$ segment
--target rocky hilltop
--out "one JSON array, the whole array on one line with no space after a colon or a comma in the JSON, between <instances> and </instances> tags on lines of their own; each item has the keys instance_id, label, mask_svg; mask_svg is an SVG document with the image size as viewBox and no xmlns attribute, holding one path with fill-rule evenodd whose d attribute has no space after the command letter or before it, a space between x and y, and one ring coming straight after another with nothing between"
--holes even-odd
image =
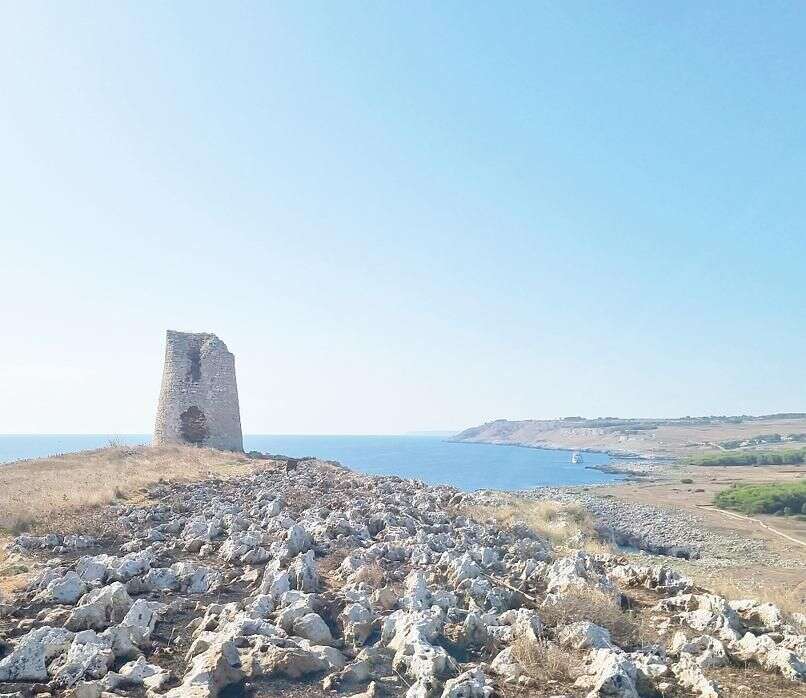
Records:
<instances>
[{"instance_id":1,"label":"rocky hilltop","mask_svg":"<svg viewBox=\"0 0 806 698\"><path fill-rule=\"evenodd\" d=\"M513 421L502 419L467 429L453 437L451 441L503 444L562 449L600 451L623 457L645 457L670 459L737 446L772 448L784 448L793 443L800 444L806 439L806 413L786 413L763 416L728 416L686 417L674 419L638 419L569 417L555 420L531 420Z\"/></svg>"},{"instance_id":2,"label":"rocky hilltop","mask_svg":"<svg viewBox=\"0 0 806 698\"><path fill-rule=\"evenodd\" d=\"M473 514L490 497L391 477L366 477L325 461L257 461L251 474L236 478L150 486L141 502L110 505L97 511L98 530L19 535L8 545L9 561L34 571L26 586L0 605L0 696L35 696L187 698L222 696L389 696L463 698L498 696L637 696L806 695L806 618L757 601L724 598L699 588L668 566L629 564L625 557L554 544L520 521L506 523Z\"/></svg>"}]
</instances>

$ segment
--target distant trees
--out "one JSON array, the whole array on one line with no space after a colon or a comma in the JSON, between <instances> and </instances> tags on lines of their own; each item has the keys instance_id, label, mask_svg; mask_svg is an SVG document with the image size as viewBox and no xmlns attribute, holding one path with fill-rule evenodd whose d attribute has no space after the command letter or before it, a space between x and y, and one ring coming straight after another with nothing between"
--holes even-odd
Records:
<instances>
[{"instance_id":1,"label":"distant trees","mask_svg":"<svg viewBox=\"0 0 806 698\"><path fill-rule=\"evenodd\" d=\"M717 494L715 504L721 508L736 510L749 515L758 514L770 514L791 516L802 513L806 515L806 481L795 483L777 483L761 485L736 485Z\"/></svg>"},{"instance_id":2,"label":"distant trees","mask_svg":"<svg viewBox=\"0 0 806 698\"><path fill-rule=\"evenodd\" d=\"M753 465L785 465L806 463L806 449L792 449L772 451L753 451L733 453L720 452L710 453L689 457L686 462L692 465L707 466L730 466Z\"/></svg>"}]
</instances>

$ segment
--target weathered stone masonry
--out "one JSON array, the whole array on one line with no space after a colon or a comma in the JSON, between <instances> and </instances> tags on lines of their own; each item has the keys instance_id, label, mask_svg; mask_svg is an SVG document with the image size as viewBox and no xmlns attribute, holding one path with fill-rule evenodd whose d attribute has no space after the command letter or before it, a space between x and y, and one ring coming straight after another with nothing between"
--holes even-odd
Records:
<instances>
[{"instance_id":1,"label":"weathered stone masonry","mask_svg":"<svg viewBox=\"0 0 806 698\"><path fill-rule=\"evenodd\" d=\"M154 444L189 443L227 450L243 451L243 445L234 361L234 356L219 338L209 333L187 333L167 330L165 362L156 420Z\"/></svg>"}]
</instances>

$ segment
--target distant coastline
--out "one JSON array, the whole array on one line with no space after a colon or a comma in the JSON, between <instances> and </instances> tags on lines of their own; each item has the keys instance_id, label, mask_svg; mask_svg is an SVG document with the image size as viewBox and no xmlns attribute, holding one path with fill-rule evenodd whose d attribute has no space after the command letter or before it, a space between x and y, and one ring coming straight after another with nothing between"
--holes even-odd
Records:
<instances>
[{"instance_id":1,"label":"distant coastline","mask_svg":"<svg viewBox=\"0 0 806 698\"><path fill-rule=\"evenodd\" d=\"M639 454L626 454L622 452L612 452L591 448L558 447L520 443L465 441L457 439L446 439L450 443L484 443L494 446L511 446L551 452L584 453L605 456L613 460L603 464L585 464L585 469L598 471L603 473L615 475L628 479L637 478L643 478L649 476L658 470L660 465L668 465L671 461L659 461L654 458Z\"/></svg>"},{"instance_id":2,"label":"distant coastline","mask_svg":"<svg viewBox=\"0 0 806 698\"><path fill-rule=\"evenodd\" d=\"M464 490L489 489L512 491L543 485L565 486L613 483L623 477L622 473L602 471L590 466L608 465L609 456L590 453L583 464L571 464L568 452L548 449L494 448L487 444L463 444L449 442L440 437L404 435L390 436L265 435L245 434L244 449L294 458L315 457L330 461L336 461L349 468L372 475L388 475L430 483L452 485ZM94 451L111 445L124 451L152 442L149 434L122 436L109 435L0 437L0 461L6 461L0 468L4 469L23 460L37 460L52 455Z\"/></svg>"},{"instance_id":3,"label":"distant coastline","mask_svg":"<svg viewBox=\"0 0 806 698\"><path fill-rule=\"evenodd\" d=\"M654 465L677 462L687 457L726 450L737 453L754 449L783 449L806 437L806 413L780 413L760 416L729 416L685 417L673 419L625 419L612 417L589 419L574 417L551 420L497 420L470 428L452 437L453 442L477 443L602 453L620 461L627 460Z\"/></svg>"}]
</instances>

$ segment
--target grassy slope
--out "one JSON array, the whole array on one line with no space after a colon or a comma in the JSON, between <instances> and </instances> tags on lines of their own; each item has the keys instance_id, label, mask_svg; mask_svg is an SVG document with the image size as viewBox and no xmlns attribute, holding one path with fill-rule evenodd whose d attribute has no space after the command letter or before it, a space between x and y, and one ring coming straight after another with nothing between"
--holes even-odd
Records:
<instances>
[{"instance_id":1,"label":"grassy slope","mask_svg":"<svg viewBox=\"0 0 806 698\"><path fill-rule=\"evenodd\" d=\"M138 447L120 446L17 462L0 466L0 604L5 596L26 585L30 570L24 560L10 559L3 549L6 542L15 534L27 530L38 532L90 532L100 511L99 506L121 498L136 502L145 496L140 492L147 485L161 481L199 481L210 477L225 478L242 476L254 468L269 465L272 461L254 461L241 454L177 445L161 447Z\"/></svg>"},{"instance_id":2,"label":"grassy slope","mask_svg":"<svg viewBox=\"0 0 806 698\"><path fill-rule=\"evenodd\" d=\"M18 462L0 467L0 531L12 532L47 523L48 519L56 514L108 503L117 497L125 497L146 485L162 480L199 480L212 475L223 477L240 474L247 470L251 461L242 454L178 445L161 447L114 447Z\"/></svg>"}]
</instances>

